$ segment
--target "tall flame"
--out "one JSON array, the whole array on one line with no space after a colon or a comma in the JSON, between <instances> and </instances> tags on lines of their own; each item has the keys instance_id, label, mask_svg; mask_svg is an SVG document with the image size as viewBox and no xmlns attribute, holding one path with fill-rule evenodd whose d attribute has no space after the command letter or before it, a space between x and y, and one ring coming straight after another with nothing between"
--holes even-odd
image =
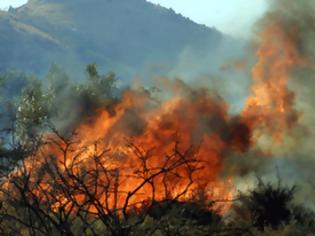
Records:
<instances>
[{"instance_id":1,"label":"tall flame","mask_svg":"<svg viewBox=\"0 0 315 236\"><path fill-rule=\"evenodd\" d=\"M281 142L282 132L296 124L300 114L295 110L294 105L295 94L289 90L288 83L292 76L292 72L298 67L304 65L306 61L301 56L298 50L298 29L285 29L275 17L270 17L266 19L264 30L259 34L260 46L256 52L257 62L253 68L252 73L253 83L250 96L247 99L243 114L244 117L248 117L251 121L252 125L257 128L257 126L263 127L268 130L269 134L273 135L276 141Z\"/></svg>"}]
</instances>

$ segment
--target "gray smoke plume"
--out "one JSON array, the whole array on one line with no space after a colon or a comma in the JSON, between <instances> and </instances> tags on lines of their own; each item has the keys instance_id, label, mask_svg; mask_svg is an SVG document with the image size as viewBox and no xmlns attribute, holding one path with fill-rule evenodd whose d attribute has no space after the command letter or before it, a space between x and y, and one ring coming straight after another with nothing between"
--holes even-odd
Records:
<instances>
[{"instance_id":1,"label":"gray smoke plume","mask_svg":"<svg viewBox=\"0 0 315 236\"><path fill-rule=\"evenodd\" d=\"M313 169L315 165L315 147L313 143L315 138L315 94L313 93L315 86L315 2L307 0L296 1L294 0L278 0L276 1L270 1L269 10L257 23L255 29L258 35L268 25L273 22L280 26L288 40L295 43L296 50L303 61L303 65L298 67L291 73L289 83L289 89L295 93L294 108L299 112L300 117L297 125L292 130L285 131L285 136L282 144L277 145L270 141L266 148L258 145L245 155L231 155L225 162L227 175L233 174L251 178L255 175L262 176L271 181L277 181L279 177L283 183L291 185L295 184L300 187L296 197L298 201L308 202L311 207L315 202L311 197L314 193L315 180L315 173ZM254 41L254 45L259 45L259 35ZM264 152L260 151L264 148Z\"/></svg>"}]
</instances>

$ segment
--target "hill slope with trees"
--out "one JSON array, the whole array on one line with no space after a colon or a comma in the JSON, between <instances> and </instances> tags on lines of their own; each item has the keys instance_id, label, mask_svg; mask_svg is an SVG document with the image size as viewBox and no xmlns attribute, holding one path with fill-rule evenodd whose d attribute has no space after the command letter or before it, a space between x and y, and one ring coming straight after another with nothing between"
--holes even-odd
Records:
<instances>
[{"instance_id":1,"label":"hill slope with trees","mask_svg":"<svg viewBox=\"0 0 315 236\"><path fill-rule=\"evenodd\" d=\"M171 9L167 9L143 0L49 0L31 0L25 5L16 9L11 8L8 12L0 12L0 56L1 60L0 71L16 70L29 72L44 76L52 63L63 64L70 74L80 76L86 64L97 63L103 71L120 71L121 76L132 77L139 75L167 75L190 66L190 73L197 75L207 73L219 68L225 59L240 52L241 43L222 34L216 29L197 24L181 15L177 14Z\"/></svg>"}]
</instances>

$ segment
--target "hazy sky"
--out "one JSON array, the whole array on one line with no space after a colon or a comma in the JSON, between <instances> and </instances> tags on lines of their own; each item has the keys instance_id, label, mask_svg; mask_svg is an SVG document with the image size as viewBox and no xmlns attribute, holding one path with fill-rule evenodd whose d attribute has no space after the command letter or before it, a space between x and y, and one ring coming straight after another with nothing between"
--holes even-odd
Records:
<instances>
[{"instance_id":1,"label":"hazy sky","mask_svg":"<svg viewBox=\"0 0 315 236\"><path fill-rule=\"evenodd\" d=\"M0 0L0 7L1 9L5 9L9 7L10 5L14 7L17 7L21 5L26 3L28 1L26 0Z\"/></svg>"},{"instance_id":2,"label":"hazy sky","mask_svg":"<svg viewBox=\"0 0 315 236\"><path fill-rule=\"evenodd\" d=\"M224 32L232 35L241 37L247 36L251 29L252 24L263 14L267 7L266 0L147 0L156 3L157 3L168 8L173 8L176 12L188 17L198 23L204 24L208 26L213 26ZM14 7L24 4L27 0L0 0L0 8L6 8L10 5Z\"/></svg>"},{"instance_id":3,"label":"hazy sky","mask_svg":"<svg viewBox=\"0 0 315 236\"><path fill-rule=\"evenodd\" d=\"M170 8L172 8L177 12L190 18L196 22L209 26L213 26L222 31L236 36L247 36L251 29L251 27L256 20L263 15L267 8L267 0L148 0L150 1L164 6Z\"/></svg>"}]
</instances>

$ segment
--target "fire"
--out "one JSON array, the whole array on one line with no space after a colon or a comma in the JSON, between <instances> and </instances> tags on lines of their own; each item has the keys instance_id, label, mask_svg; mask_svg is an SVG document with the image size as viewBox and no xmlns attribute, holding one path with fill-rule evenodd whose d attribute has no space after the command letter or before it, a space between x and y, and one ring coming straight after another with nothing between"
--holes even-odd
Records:
<instances>
[{"instance_id":1,"label":"fire","mask_svg":"<svg viewBox=\"0 0 315 236\"><path fill-rule=\"evenodd\" d=\"M109 209L122 209L137 206L146 201L161 201L166 199L189 200L198 189L205 190L208 200L218 199L223 200L232 199L234 195L233 177L229 177L227 181L223 181L218 177L224 168L223 159L231 152L246 152L256 143L256 136L266 132L280 142L283 131L291 127L297 120L299 115L294 108L294 93L288 89L288 82L295 67L304 64L297 50L295 32L286 32L277 21L270 20L260 36L260 46L256 53L257 62L252 71L253 84L243 112L238 116L231 116L226 103L219 97L212 94L206 89L194 89L178 81L168 83L169 90L172 95L170 99L154 98L146 91L139 89L126 91L112 112L102 108L97 111L97 116L83 121L76 129L73 136L67 139L61 137L57 134L47 134L37 152L26 160L26 170L30 173L31 187L34 194L44 198L52 209L84 207L90 212L98 212L102 207L105 212ZM220 206L222 213L227 212L231 203L227 203ZM50 192L54 199L45 199L44 191ZM75 207L70 204L75 201Z\"/></svg>"},{"instance_id":2,"label":"fire","mask_svg":"<svg viewBox=\"0 0 315 236\"><path fill-rule=\"evenodd\" d=\"M45 141L36 154L27 160L27 169L30 169L34 190L38 195L44 189L52 192L55 187L63 184L61 175L68 180L70 185L82 187L76 178L83 178L88 186L91 183L104 186L108 185L108 190L101 187L93 190L99 201L111 208L123 209L127 197L129 206L135 206L150 199L157 201L168 199L188 200L200 188L207 189L209 200L215 196L219 199L231 199L231 193L226 189L232 189L230 182L226 184L219 182L218 177L226 150L231 149L244 151L249 142L249 137L239 139L237 131L237 126L242 125L240 120L230 118L226 104L221 100L203 91L194 92L182 90L175 99L151 105L152 99L141 92L135 91L128 91L123 97L120 104L116 106L114 114L110 114L105 110L100 110L98 116L85 122L77 128L75 136L66 141L56 135L46 135ZM67 204L67 197L62 193L56 193L55 202L51 202L51 208L55 209L63 204ZM87 197L79 193L72 193L77 203L82 204ZM143 124L136 131L133 123L129 124L128 118ZM88 209L92 212L98 211L94 206ZM90 175L86 175L87 172L94 172ZM241 140L247 141L242 145ZM223 212L227 208L221 207ZM31 170L40 170L35 173Z\"/></svg>"},{"instance_id":3,"label":"fire","mask_svg":"<svg viewBox=\"0 0 315 236\"><path fill-rule=\"evenodd\" d=\"M256 52L257 62L252 70L253 83L250 96L248 98L243 112L243 116L251 119L251 124L255 127L259 126L268 130L269 134L273 135L276 141L280 143L282 134L286 130L294 125L297 121L300 114L294 109L294 101L295 95L288 87L288 83L292 76L292 73L297 67L305 65L306 61L301 56L298 50L298 32L296 29L290 30L284 28L276 17L270 17L266 19L264 30L259 34L260 46Z\"/></svg>"}]
</instances>

